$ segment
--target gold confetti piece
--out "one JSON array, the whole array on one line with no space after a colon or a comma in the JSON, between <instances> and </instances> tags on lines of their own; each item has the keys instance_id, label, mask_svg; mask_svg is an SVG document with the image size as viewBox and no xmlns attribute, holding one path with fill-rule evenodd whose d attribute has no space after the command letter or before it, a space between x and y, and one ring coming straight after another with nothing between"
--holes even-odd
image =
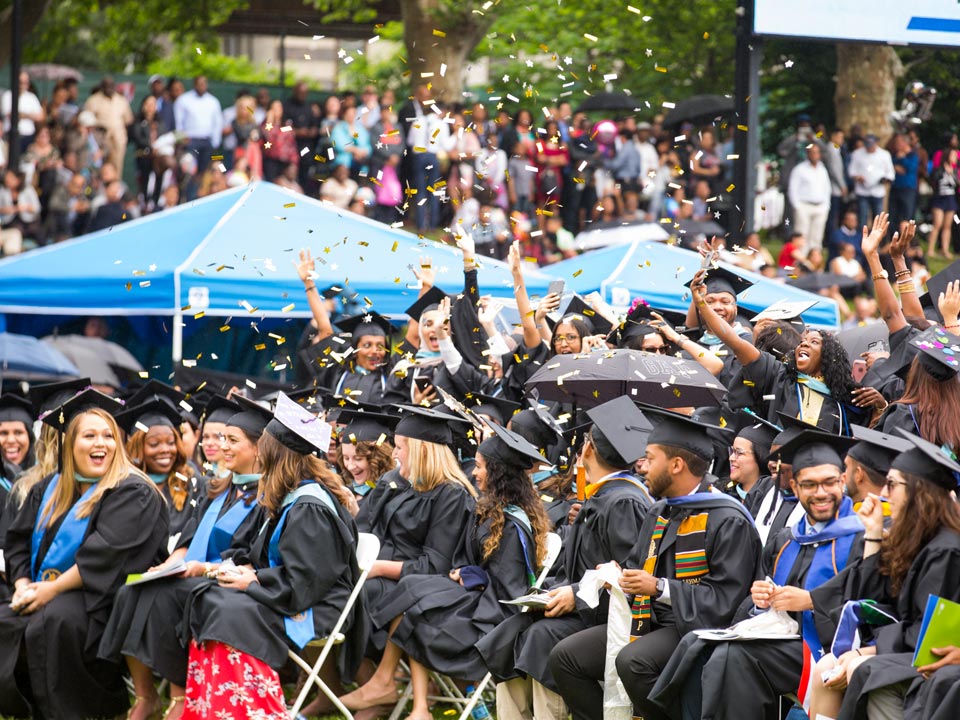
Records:
<instances>
[{"instance_id":1,"label":"gold confetti piece","mask_svg":"<svg viewBox=\"0 0 960 720\"><path fill-rule=\"evenodd\" d=\"M446 37L446 32L437 29L433 29L432 34L437 37L444 38Z\"/></svg>"},{"instance_id":2,"label":"gold confetti piece","mask_svg":"<svg viewBox=\"0 0 960 720\"><path fill-rule=\"evenodd\" d=\"M132 284L131 282L127 282L126 284L125 282L125 288L128 292L129 291L132 289Z\"/></svg>"},{"instance_id":3,"label":"gold confetti piece","mask_svg":"<svg viewBox=\"0 0 960 720\"><path fill-rule=\"evenodd\" d=\"M392 246L391 248L391 252L395 252L398 248L398 241L395 241Z\"/></svg>"},{"instance_id":4,"label":"gold confetti piece","mask_svg":"<svg viewBox=\"0 0 960 720\"><path fill-rule=\"evenodd\" d=\"M667 68L659 66L660 65L655 65L654 70L655 68L655 71L663 73L667 73Z\"/></svg>"},{"instance_id":5,"label":"gold confetti piece","mask_svg":"<svg viewBox=\"0 0 960 720\"><path fill-rule=\"evenodd\" d=\"M266 344L265 343L261 343L256 345L255 344L254 348L256 351L260 351L265 349L266 348Z\"/></svg>"},{"instance_id":6,"label":"gold confetti piece","mask_svg":"<svg viewBox=\"0 0 960 720\"><path fill-rule=\"evenodd\" d=\"M221 161L225 158L224 157L223 155L212 155L210 160L217 161Z\"/></svg>"},{"instance_id":7,"label":"gold confetti piece","mask_svg":"<svg viewBox=\"0 0 960 720\"><path fill-rule=\"evenodd\" d=\"M199 319L205 316L205 312L204 311L200 311L193 315L194 319Z\"/></svg>"},{"instance_id":8,"label":"gold confetti piece","mask_svg":"<svg viewBox=\"0 0 960 720\"><path fill-rule=\"evenodd\" d=\"M738 124L737 129L747 133L748 130L748 126L746 125Z\"/></svg>"},{"instance_id":9,"label":"gold confetti piece","mask_svg":"<svg viewBox=\"0 0 960 720\"><path fill-rule=\"evenodd\" d=\"M733 185L731 182L731 184L727 186L726 191L728 192L732 192L735 188L736 187L734 183Z\"/></svg>"},{"instance_id":10,"label":"gold confetti piece","mask_svg":"<svg viewBox=\"0 0 960 720\"><path fill-rule=\"evenodd\" d=\"M285 313L290 311L294 309L295 305L294 303L290 303L282 308L281 311Z\"/></svg>"},{"instance_id":11,"label":"gold confetti piece","mask_svg":"<svg viewBox=\"0 0 960 720\"><path fill-rule=\"evenodd\" d=\"M139 371L138 375L139 375L141 379L148 379L150 374L146 371Z\"/></svg>"},{"instance_id":12,"label":"gold confetti piece","mask_svg":"<svg viewBox=\"0 0 960 720\"><path fill-rule=\"evenodd\" d=\"M709 39L710 35L710 33L705 31L702 36L704 40L705 40Z\"/></svg>"},{"instance_id":13,"label":"gold confetti piece","mask_svg":"<svg viewBox=\"0 0 960 720\"><path fill-rule=\"evenodd\" d=\"M583 270L581 268L573 273L573 277L575 278L582 274Z\"/></svg>"},{"instance_id":14,"label":"gold confetti piece","mask_svg":"<svg viewBox=\"0 0 960 720\"><path fill-rule=\"evenodd\" d=\"M284 208L292 208L296 206L296 204L295 202L291 202L283 205Z\"/></svg>"}]
</instances>

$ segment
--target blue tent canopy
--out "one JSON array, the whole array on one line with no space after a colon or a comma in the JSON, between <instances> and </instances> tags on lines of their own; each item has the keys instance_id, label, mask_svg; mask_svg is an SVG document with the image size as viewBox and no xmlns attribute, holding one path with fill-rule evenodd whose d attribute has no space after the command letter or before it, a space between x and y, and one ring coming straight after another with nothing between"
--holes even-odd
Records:
<instances>
[{"instance_id":1,"label":"blue tent canopy","mask_svg":"<svg viewBox=\"0 0 960 720\"><path fill-rule=\"evenodd\" d=\"M105 315L162 315L178 317L183 313L225 316L247 313L260 317L309 317L310 313L295 266L300 248L311 248L317 260L317 285L322 287L347 285L383 314L399 314L418 297L408 265L418 265L420 256L429 256L437 270L436 285L452 293L463 288L462 255L458 249L363 218L268 183L253 183L96 233L0 261L0 312L19 313ZM479 274L480 291L497 296L513 296L513 280L506 263L484 259ZM544 293L553 276L534 270L524 272L531 293ZM177 358L180 323L174 322L174 354Z\"/></svg>"},{"instance_id":2,"label":"blue tent canopy","mask_svg":"<svg viewBox=\"0 0 960 720\"><path fill-rule=\"evenodd\" d=\"M684 286L700 267L700 256L695 252L662 243L635 240L628 245L620 245L598 250L549 266L549 272L565 281L568 288L582 294L598 291L603 299L615 308L627 307L633 298L641 297L653 307L686 312L690 301L689 290ZM739 296L738 305L752 311L760 311L780 300L801 301L819 301L802 317L807 324L828 329L835 329L840 325L839 311L834 301L726 264L720 264L755 284Z\"/></svg>"}]
</instances>

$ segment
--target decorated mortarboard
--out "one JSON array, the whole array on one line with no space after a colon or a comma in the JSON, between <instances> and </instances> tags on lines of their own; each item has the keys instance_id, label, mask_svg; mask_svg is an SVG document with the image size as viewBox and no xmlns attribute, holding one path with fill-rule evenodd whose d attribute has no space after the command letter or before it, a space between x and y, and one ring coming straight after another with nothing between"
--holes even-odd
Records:
<instances>
[{"instance_id":1,"label":"decorated mortarboard","mask_svg":"<svg viewBox=\"0 0 960 720\"><path fill-rule=\"evenodd\" d=\"M791 465L795 474L806 468L822 465L832 465L842 470L844 467L843 458L849 448L857 442L854 438L827 433L817 430L803 430L781 447L778 452L784 463Z\"/></svg>"},{"instance_id":2,"label":"decorated mortarboard","mask_svg":"<svg viewBox=\"0 0 960 720\"><path fill-rule=\"evenodd\" d=\"M733 432L724 428L696 420L682 414L645 404L639 403L640 411L655 425L647 440L647 444L665 445L686 450L709 462L714 456L713 440L709 433L725 439L734 437Z\"/></svg>"},{"instance_id":3,"label":"decorated mortarboard","mask_svg":"<svg viewBox=\"0 0 960 720\"><path fill-rule=\"evenodd\" d=\"M753 283L740 275L720 266L708 268L705 278L706 290L708 294L719 293L727 293L736 297L751 287ZM691 288L693 278L685 284L685 287Z\"/></svg>"},{"instance_id":4,"label":"decorated mortarboard","mask_svg":"<svg viewBox=\"0 0 960 720\"><path fill-rule=\"evenodd\" d=\"M629 466L636 462L644 453L654 426L628 397L621 396L586 411L593 424L593 442L602 457L608 457L610 453L604 452L604 443L608 444L613 451Z\"/></svg>"},{"instance_id":5,"label":"decorated mortarboard","mask_svg":"<svg viewBox=\"0 0 960 720\"><path fill-rule=\"evenodd\" d=\"M477 451L486 458L495 460L505 464L520 468L526 469L535 463L551 466L549 462L542 456L539 450L522 436L499 425L491 422L486 425L492 430L493 434L481 443Z\"/></svg>"},{"instance_id":6,"label":"decorated mortarboard","mask_svg":"<svg viewBox=\"0 0 960 720\"><path fill-rule=\"evenodd\" d=\"M401 413L400 419L395 429L395 435L407 437L427 442L449 445L453 443L455 438L454 425L469 426L469 421L449 411L443 410L441 405L436 408L410 405L395 405Z\"/></svg>"},{"instance_id":7,"label":"decorated mortarboard","mask_svg":"<svg viewBox=\"0 0 960 720\"><path fill-rule=\"evenodd\" d=\"M76 394L91 386L91 379L86 377L51 383L32 385L28 395L35 408L38 416L42 415L61 405Z\"/></svg>"},{"instance_id":8,"label":"decorated mortarboard","mask_svg":"<svg viewBox=\"0 0 960 720\"><path fill-rule=\"evenodd\" d=\"M585 323L592 334L609 335L615 325L594 309L580 296L574 294L563 312L559 321L552 326L573 318L579 319Z\"/></svg>"},{"instance_id":9,"label":"decorated mortarboard","mask_svg":"<svg viewBox=\"0 0 960 720\"><path fill-rule=\"evenodd\" d=\"M338 434L340 441L349 443L370 442L378 444L392 439L399 417L382 412L374 406L372 410L347 406L338 411L336 421L343 425Z\"/></svg>"},{"instance_id":10,"label":"decorated mortarboard","mask_svg":"<svg viewBox=\"0 0 960 720\"><path fill-rule=\"evenodd\" d=\"M29 400L13 393L7 393L0 396L0 423L5 422L20 422L24 424L28 430L32 429L34 418L34 406Z\"/></svg>"},{"instance_id":11,"label":"decorated mortarboard","mask_svg":"<svg viewBox=\"0 0 960 720\"><path fill-rule=\"evenodd\" d=\"M290 450L304 455L316 453L326 454L329 449L332 432L331 426L322 418L314 414L281 393L278 397L272 418L266 426L265 431Z\"/></svg>"},{"instance_id":12,"label":"decorated mortarboard","mask_svg":"<svg viewBox=\"0 0 960 720\"><path fill-rule=\"evenodd\" d=\"M783 321L788 322L800 328L806 328L801 315L817 304L818 300L808 301L798 301L780 300L752 316L749 321L755 324L761 321Z\"/></svg>"},{"instance_id":13,"label":"decorated mortarboard","mask_svg":"<svg viewBox=\"0 0 960 720\"><path fill-rule=\"evenodd\" d=\"M926 440L899 428L895 430L909 441L913 447L909 450L898 455L891 464L891 468L910 474L916 475L947 490L957 490L960 465L953 453Z\"/></svg>"},{"instance_id":14,"label":"decorated mortarboard","mask_svg":"<svg viewBox=\"0 0 960 720\"><path fill-rule=\"evenodd\" d=\"M945 292L950 282L960 280L960 260L956 260L944 268L927 280L926 285L927 292L920 296L919 300L924 307L930 307L933 311L935 321L942 322L942 318L939 313L938 304L940 294Z\"/></svg>"},{"instance_id":15,"label":"decorated mortarboard","mask_svg":"<svg viewBox=\"0 0 960 720\"><path fill-rule=\"evenodd\" d=\"M374 311L370 310L362 314L340 318L336 321L336 325L342 332L351 334L354 339L366 336L390 336L392 332L392 326L388 319Z\"/></svg>"},{"instance_id":16,"label":"decorated mortarboard","mask_svg":"<svg viewBox=\"0 0 960 720\"><path fill-rule=\"evenodd\" d=\"M935 326L927 329L910 339L909 344L917 349L920 364L927 373L940 382L955 380L960 368L960 337L948 332L940 326ZM897 375L905 375L913 361L911 360L898 370Z\"/></svg>"},{"instance_id":17,"label":"decorated mortarboard","mask_svg":"<svg viewBox=\"0 0 960 720\"><path fill-rule=\"evenodd\" d=\"M59 406L50 410L40 417L41 421L61 432L66 432L67 427L74 418L87 411L99 408L114 416L123 410L124 406L122 402L92 388L87 388L71 397Z\"/></svg>"},{"instance_id":18,"label":"decorated mortarboard","mask_svg":"<svg viewBox=\"0 0 960 720\"><path fill-rule=\"evenodd\" d=\"M167 397L157 396L135 405L127 404L122 412L115 415L118 424L129 436L138 432L146 432L151 428L160 426L178 429L181 423L181 416L180 411Z\"/></svg>"},{"instance_id":19,"label":"decorated mortarboard","mask_svg":"<svg viewBox=\"0 0 960 720\"><path fill-rule=\"evenodd\" d=\"M427 292L416 300L405 312L413 320L419 322L421 317L424 312L437 309L441 301L448 295L434 285Z\"/></svg>"},{"instance_id":20,"label":"decorated mortarboard","mask_svg":"<svg viewBox=\"0 0 960 720\"><path fill-rule=\"evenodd\" d=\"M224 424L229 427L238 427L252 437L259 437L274 416L270 408L259 402L237 395L233 399L238 407L238 411L225 420Z\"/></svg>"},{"instance_id":21,"label":"decorated mortarboard","mask_svg":"<svg viewBox=\"0 0 960 720\"><path fill-rule=\"evenodd\" d=\"M486 416L496 420L498 424L505 426L512 416L522 408L521 404L499 397L495 397L478 393L471 393L465 399L465 405L476 414Z\"/></svg>"},{"instance_id":22,"label":"decorated mortarboard","mask_svg":"<svg viewBox=\"0 0 960 720\"><path fill-rule=\"evenodd\" d=\"M236 402L216 393L206 404L201 421L204 423L210 422L215 423L224 423L237 413L240 412L240 407Z\"/></svg>"},{"instance_id":23,"label":"decorated mortarboard","mask_svg":"<svg viewBox=\"0 0 960 720\"><path fill-rule=\"evenodd\" d=\"M848 457L884 476L889 470L894 459L901 453L910 450L913 446L909 441L899 436L885 433L869 428L857 425L850 425L853 437L858 441L847 452Z\"/></svg>"}]
</instances>

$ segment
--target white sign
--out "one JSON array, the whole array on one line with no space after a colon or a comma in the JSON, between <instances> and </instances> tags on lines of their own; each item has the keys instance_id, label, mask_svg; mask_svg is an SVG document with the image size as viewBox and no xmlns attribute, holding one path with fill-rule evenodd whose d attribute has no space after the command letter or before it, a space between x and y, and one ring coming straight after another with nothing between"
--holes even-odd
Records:
<instances>
[{"instance_id":1,"label":"white sign","mask_svg":"<svg viewBox=\"0 0 960 720\"><path fill-rule=\"evenodd\" d=\"M188 297L188 302L191 308L197 310L203 310L209 307L209 288L205 286L193 286L189 288Z\"/></svg>"},{"instance_id":2,"label":"white sign","mask_svg":"<svg viewBox=\"0 0 960 720\"><path fill-rule=\"evenodd\" d=\"M944 46L960 46L960 3L956 0L803 0L755 0L754 27L756 34L813 38L818 39Z\"/></svg>"}]
</instances>

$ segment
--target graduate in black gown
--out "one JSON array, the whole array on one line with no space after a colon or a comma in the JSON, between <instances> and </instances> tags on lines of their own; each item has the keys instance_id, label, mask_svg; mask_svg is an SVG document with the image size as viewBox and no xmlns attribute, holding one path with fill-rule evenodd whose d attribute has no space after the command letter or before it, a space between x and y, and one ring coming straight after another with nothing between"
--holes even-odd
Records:
<instances>
[{"instance_id":1,"label":"graduate in black gown","mask_svg":"<svg viewBox=\"0 0 960 720\"><path fill-rule=\"evenodd\" d=\"M853 510L851 499L843 495L843 453L852 440L814 431L804 431L781 450L790 461L794 474L791 484L805 515L798 523L780 532L763 550L763 574L773 580L755 580L750 597L739 607L734 623L771 609L789 612L799 624L802 639L743 642L717 642L705 640L692 633L685 635L661 674L649 697L672 715L687 720L765 719L778 716L781 696L796 693L803 701L807 688L800 686L804 666L819 659L828 650L835 630L831 624L816 624L810 592L862 555L863 526Z\"/></svg>"},{"instance_id":2,"label":"graduate in black gown","mask_svg":"<svg viewBox=\"0 0 960 720\"><path fill-rule=\"evenodd\" d=\"M711 486L706 472L713 455L713 444L705 426L676 413L644 406L644 415L657 424L646 442L647 482L650 492L661 499L648 512L627 560L618 562L624 569L619 586L631 599L631 641L620 651L616 659L616 670L633 704L633 715L653 720L668 716L647 697L682 637L693 629L727 626L758 575L761 548L753 522L743 505ZM607 629L602 623L562 640L550 654L549 664L554 678L575 719L602 718Z\"/></svg>"},{"instance_id":3,"label":"graduate in black gown","mask_svg":"<svg viewBox=\"0 0 960 720\"><path fill-rule=\"evenodd\" d=\"M117 401L93 390L83 391L42 419L63 431L62 469L34 486L7 531L5 545L8 578L15 590L11 603L0 606L0 715L67 719L112 716L125 711L129 704L120 665L97 659L97 649L116 593L128 574L143 571L163 559L168 535L166 506L156 486L130 464L120 441L120 431L111 413L121 408Z\"/></svg>"},{"instance_id":4,"label":"graduate in black gown","mask_svg":"<svg viewBox=\"0 0 960 720\"><path fill-rule=\"evenodd\" d=\"M828 655L816 665L812 682L813 696L811 712L845 719L865 717L865 705L870 692L916 678L916 670L909 661L917 645L928 596L933 595L955 602L960 601L960 509L950 493L957 488L956 473L960 473L960 465L936 446L916 436L898 430L915 447L899 455L892 463L884 491L892 513L889 532L884 532L884 517L879 499L876 495L865 501L859 513L866 529L864 559L850 567L814 594L814 604L818 609L817 592L834 592L839 587L846 601L871 599L893 607L899 622L874 629L872 643L843 653L838 657ZM823 685L823 674L835 667L843 670Z\"/></svg>"},{"instance_id":5,"label":"graduate in black gown","mask_svg":"<svg viewBox=\"0 0 960 720\"><path fill-rule=\"evenodd\" d=\"M562 639L585 628L604 622L606 609L604 605L592 610L576 597L577 585L586 570L613 559L624 563L635 542L645 515L652 503L650 495L638 477L631 472L634 464L643 451L650 425L627 398L622 397L591 409L588 413L595 424L584 441L580 462L585 472L584 502L565 538L558 570L544 584L552 598L544 612L532 612L516 615L504 621L477 643L476 647L497 683L497 702L502 714L542 718L566 718L566 710L558 694L559 688L547 663L549 652Z\"/></svg>"},{"instance_id":6,"label":"graduate in black gown","mask_svg":"<svg viewBox=\"0 0 960 720\"><path fill-rule=\"evenodd\" d=\"M740 430L729 449L730 471L729 481L721 489L736 499L745 502L748 494L767 472L766 462L772 442L779 432L779 428L765 421L749 424Z\"/></svg>"},{"instance_id":7,"label":"graduate in black gown","mask_svg":"<svg viewBox=\"0 0 960 720\"><path fill-rule=\"evenodd\" d=\"M357 530L347 507L352 496L318 453L326 453L330 435L329 426L281 393L273 416L257 444L263 469L261 501L268 519L247 551L235 553L233 569L222 564L215 578L196 586L188 599L183 622L184 638L190 641L185 718L217 717L219 713L242 713L243 717L282 716L287 712L277 670L286 663L289 648L302 649L312 638L325 636L332 630L360 574L355 555ZM363 607L356 606L342 631L346 637L339 659L340 669L348 678L355 672L365 640Z\"/></svg>"},{"instance_id":8,"label":"graduate in black gown","mask_svg":"<svg viewBox=\"0 0 960 720\"><path fill-rule=\"evenodd\" d=\"M30 468L35 461L33 429L33 406L27 399L11 393L0 396L0 508L2 508L13 483L20 474Z\"/></svg>"},{"instance_id":9,"label":"graduate in black gown","mask_svg":"<svg viewBox=\"0 0 960 720\"><path fill-rule=\"evenodd\" d=\"M513 432L491 424L491 436L479 445L474 476L481 498L454 562L454 569L447 575L411 575L402 577L396 589L384 598L381 605L373 609L373 622L391 629L390 639L375 674L364 686L343 698L345 706L362 710L396 694L395 670L403 653L408 654L413 684L413 710L409 717L424 720L430 717L427 698L428 670L436 670L462 680L479 680L487 671L473 645L502 620L517 613L520 607L501 603L527 593L544 558L549 521L526 472L531 465L542 461L538 450Z\"/></svg>"},{"instance_id":10,"label":"graduate in black gown","mask_svg":"<svg viewBox=\"0 0 960 720\"><path fill-rule=\"evenodd\" d=\"M343 425L338 431L338 449L337 464L341 476L362 504L363 499L376 488L378 480L393 467L393 430L400 417L376 411L376 406L354 407L347 405L336 413L336 423Z\"/></svg>"},{"instance_id":11,"label":"graduate in black gown","mask_svg":"<svg viewBox=\"0 0 960 720\"><path fill-rule=\"evenodd\" d=\"M221 395L213 395L206 403L201 419L201 428L200 451L203 471L206 478L225 477L229 475L229 471L222 467L220 460L222 445L222 436L226 421L240 411L240 407L233 401Z\"/></svg>"},{"instance_id":12,"label":"graduate in black gown","mask_svg":"<svg viewBox=\"0 0 960 720\"><path fill-rule=\"evenodd\" d=\"M535 403L533 408L520 411L508 419L507 427L541 450L544 458L554 466L544 469L533 468L531 479L536 487L551 524L551 529L563 535L562 529L569 527L569 514L572 506L571 493L571 463L567 461L567 454L562 444L563 436L562 428L544 406Z\"/></svg>"},{"instance_id":13,"label":"graduate in black gown","mask_svg":"<svg viewBox=\"0 0 960 720\"><path fill-rule=\"evenodd\" d=\"M256 502L260 476L257 443L272 415L269 410L243 398L237 398L243 409L225 422L220 463L231 472L226 477L210 479L207 494L185 526L172 553L157 569L185 563L185 570L177 576L122 588L118 594L99 649L99 657L116 662L125 659L134 684L135 704L129 720L147 718L159 708L160 700L154 685L154 672L170 683L170 719L183 710L187 672L187 648L182 644L178 633L170 631L179 625L189 595L196 586L215 574L221 561L249 548L263 524L263 510Z\"/></svg>"}]
</instances>

